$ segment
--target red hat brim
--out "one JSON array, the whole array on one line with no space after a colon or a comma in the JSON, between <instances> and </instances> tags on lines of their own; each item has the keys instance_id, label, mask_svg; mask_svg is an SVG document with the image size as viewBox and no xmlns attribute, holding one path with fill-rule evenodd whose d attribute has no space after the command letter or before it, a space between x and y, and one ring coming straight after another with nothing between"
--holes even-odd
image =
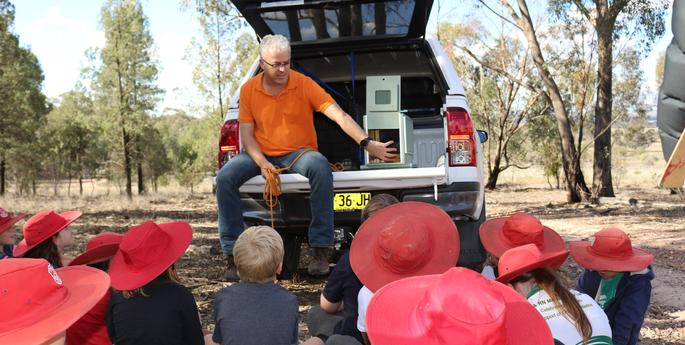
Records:
<instances>
[{"instance_id":1,"label":"red hat brim","mask_svg":"<svg viewBox=\"0 0 685 345\"><path fill-rule=\"evenodd\" d=\"M111 260L108 272L111 278L111 282L112 288L122 291L127 291L136 289L145 285L156 278L168 268L182 256L192 241L192 228L187 222L171 222L169 223L156 224L160 229L168 234L170 239L169 246L157 260L141 269L137 270L126 263L122 252L118 250Z\"/></svg>"},{"instance_id":2,"label":"red hat brim","mask_svg":"<svg viewBox=\"0 0 685 345\"><path fill-rule=\"evenodd\" d=\"M110 284L110 279L107 273L94 268L83 266L59 268L56 270L62 280L62 284L68 291L67 297L58 308L54 308L31 316L36 319L29 326L18 328L0 335L0 344L42 344L64 331L84 315L102 298L109 288Z\"/></svg>"},{"instance_id":3,"label":"red hat brim","mask_svg":"<svg viewBox=\"0 0 685 345\"><path fill-rule=\"evenodd\" d=\"M501 217L503 218L498 218L487 220L480 226L479 232L481 241L487 252L494 256L499 258L506 251L512 248L516 247L516 245L508 243L503 239L502 233L505 221L510 217ZM553 253L565 250L565 246L564 241L558 233L552 229L545 226L543 226L543 245L538 247L542 253Z\"/></svg>"},{"instance_id":4,"label":"red hat brim","mask_svg":"<svg viewBox=\"0 0 685 345\"><path fill-rule=\"evenodd\" d=\"M81 216L83 212L77 211L68 211L63 213L59 213L59 215L68 221L62 226L53 230L45 235L35 243L31 245L28 245L25 238L18 244L14 247L13 252L13 257L19 257L23 256L26 252L48 239L52 236L56 234L68 226Z\"/></svg>"},{"instance_id":5,"label":"red hat brim","mask_svg":"<svg viewBox=\"0 0 685 345\"><path fill-rule=\"evenodd\" d=\"M113 257L117 251L119 247L119 243L112 244L105 244L84 252L72 260L68 266L85 265L105 261Z\"/></svg>"},{"instance_id":6,"label":"red hat brim","mask_svg":"<svg viewBox=\"0 0 685 345\"><path fill-rule=\"evenodd\" d=\"M528 263L508 272L504 272L501 265L499 268L499 276L496 280L504 284L523 274L538 268L551 267L555 268L560 267L567 258L569 253L566 249L557 253L553 253L545 256L543 259Z\"/></svg>"},{"instance_id":7,"label":"red hat brim","mask_svg":"<svg viewBox=\"0 0 685 345\"><path fill-rule=\"evenodd\" d=\"M448 344L439 340L434 332L430 332L415 315L421 312L419 303L428 289L440 279L441 275L426 275L408 278L388 284L375 293L367 310L366 321L369 338L374 345L385 345ZM506 305L506 333L507 345L548 345L553 343L551 332L546 322L538 311L526 300L512 289L497 282L491 282L504 298ZM463 336L450 340L449 344L454 345L477 344L470 338L468 333Z\"/></svg>"},{"instance_id":8,"label":"red hat brim","mask_svg":"<svg viewBox=\"0 0 685 345\"><path fill-rule=\"evenodd\" d=\"M355 274L366 287L373 292L390 282L411 276L442 273L452 267L456 266L460 251L460 243L458 231L454 222L445 212L436 206L421 202L402 202L381 209L363 223L355 236L350 249L350 264ZM420 220L432 231L432 255L422 267L415 271L404 273L393 272L387 269L380 263L375 261L369 253L373 253L376 240L386 224L400 215Z\"/></svg>"},{"instance_id":9,"label":"red hat brim","mask_svg":"<svg viewBox=\"0 0 685 345\"><path fill-rule=\"evenodd\" d=\"M8 230L15 224L20 220L26 217L28 215L24 213L22 213L10 218L8 221L1 225L0 226L0 233L2 233Z\"/></svg>"},{"instance_id":10,"label":"red hat brim","mask_svg":"<svg viewBox=\"0 0 685 345\"><path fill-rule=\"evenodd\" d=\"M569 245L571 256L581 267L595 271L633 272L637 272L646 269L653 261L653 255L645 250L633 247L632 254L628 256L614 257L601 256L591 250L592 243L588 241L570 241Z\"/></svg>"}]
</instances>

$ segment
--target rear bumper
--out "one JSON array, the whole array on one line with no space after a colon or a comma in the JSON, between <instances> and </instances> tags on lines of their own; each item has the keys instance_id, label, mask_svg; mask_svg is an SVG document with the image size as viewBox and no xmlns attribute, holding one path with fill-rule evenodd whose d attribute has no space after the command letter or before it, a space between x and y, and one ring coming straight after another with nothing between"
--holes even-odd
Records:
<instances>
[{"instance_id":1,"label":"rear bumper","mask_svg":"<svg viewBox=\"0 0 685 345\"><path fill-rule=\"evenodd\" d=\"M479 219L481 202L480 195L480 184L476 182L457 182L449 185L437 186L437 201L434 188L424 188L384 189L370 191L373 195L383 193L394 195L401 201L420 201L430 203L442 208L456 221L475 220ZM274 209L274 225L284 232L305 232L311 219L311 215L309 203L309 193L285 193L280 198L279 203ZM258 193L241 193L241 201L244 220L248 224L271 224L270 210L264 203L262 192ZM360 211L344 211L335 213L334 222L336 226L350 226L354 232L361 222Z\"/></svg>"},{"instance_id":2,"label":"rear bumper","mask_svg":"<svg viewBox=\"0 0 685 345\"><path fill-rule=\"evenodd\" d=\"M419 188L435 184L442 185L447 182L445 167L434 167L430 168L412 168L364 170L333 172L333 184L336 192L372 191L389 190L403 190L413 188ZM282 192L286 194L295 193L309 193L310 188L308 179L301 174L280 174ZM240 191L248 194L261 193L265 182L262 176L256 176L245 183L240 187Z\"/></svg>"}]
</instances>

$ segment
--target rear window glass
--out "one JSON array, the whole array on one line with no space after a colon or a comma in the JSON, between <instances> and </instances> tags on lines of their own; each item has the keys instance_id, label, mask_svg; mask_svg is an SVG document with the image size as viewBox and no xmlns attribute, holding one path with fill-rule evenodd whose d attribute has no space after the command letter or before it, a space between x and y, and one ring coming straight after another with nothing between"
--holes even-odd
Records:
<instances>
[{"instance_id":1,"label":"rear window glass","mask_svg":"<svg viewBox=\"0 0 685 345\"><path fill-rule=\"evenodd\" d=\"M261 13L261 17L273 32L287 37L292 41L309 41L333 38L368 36L405 36L408 32L415 6L415 0L395 0L397 1L373 2L363 2L335 4L329 4L324 7L314 8L285 9L279 8Z\"/></svg>"}]
</instances>

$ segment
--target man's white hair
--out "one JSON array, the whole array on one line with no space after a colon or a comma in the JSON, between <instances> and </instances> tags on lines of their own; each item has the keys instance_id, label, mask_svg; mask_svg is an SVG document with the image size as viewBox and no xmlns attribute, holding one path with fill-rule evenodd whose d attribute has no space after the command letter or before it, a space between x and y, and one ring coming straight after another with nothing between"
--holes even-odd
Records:
<instances>
[{"instance_id":1,"label":"man's white hair","mask_svg":"<svg viewBox=\"0 0 685 345\"><path fill-rule=\"evenodd\" d=\"M263 57L264 52L268 50L276 52L285 52L290 53L290 44L287 38L282 35L278 34L276 35L268 35L264 36L260 43L259 49L260 57Z\"/></svg>"}]
</instances>

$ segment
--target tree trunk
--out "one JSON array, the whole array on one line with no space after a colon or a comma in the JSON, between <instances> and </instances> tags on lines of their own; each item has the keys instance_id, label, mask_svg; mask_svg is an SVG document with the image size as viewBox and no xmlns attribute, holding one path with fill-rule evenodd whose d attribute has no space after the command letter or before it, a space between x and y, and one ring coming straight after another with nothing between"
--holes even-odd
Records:
<instances>
[{"instance_id":1,"label":"tree trunk","mask_svg":"<svg viewBox=\"0 0 685 345\"><path fill-rule=\"evenodd\" d=\"M123 151L124 155L124 167L126 178L126 194L129 199L133 198L132 197L132 176L131 155L129 145L130 141L130 137L126 130L124 126L122 126Z\"/></svg>"},{"instance_id":2,"label":"tree trunk","mask_svg":"<svg viewBox=\"0 0 685 345\"><path fill-rule=\"evenodd\" d=\"M606 8L600 5L598 9L598 14L596 26L598 42L598 81L594 123L594 134L595 138L594 145L593 179L592 192L593 198L606 197L614 197L612 178L611 126L612 116L612 84L613 34L614 20L610 18Z\"/></svg>"},{"instance_id":3,"label":"tree trunk","mask_svg":"<svg viewBox=\"0 0 685 345\"><path fill-rule=\"evenodd\" d=\"M501 172L500 168L498 163L490 173L488 177L487 183L485 187L487 189L492 190L496 189L496 188L498 177Z\"/></svg>"},{"instance_id":4,"label":"tree trunk","mask_svg":"<svg viewBox=\"0 0 685 345\"><path fill-rule=\"evenodd\" d=\"M53 190L54 196L57 196L58 194L58 175L57 168L53 166L52 172L53 178Z\"/></svg>"},{"instance_id":5,"label":"tree trunk","mask_svg":"<svg viewBox=\"0 0 685 345\"><path fill-rule=\"evenodd\" d=\"M497 151L492 167L489 172L488 179L485 188L493 191L496 187L499 174L503 171L501 168L501 163L503 147L503 136L501 133L498 138L498 144ZM504 129L500 128L500 132Z\"/></svg>"},{"instance_id":6,"label":"tree trunk","mask_svg":"<svg viewBox=\"0 0 685 345\"><path fill-rule=\"evenodd\" d=\"M144 182L143 169L142 164L140 160L138 160L137 165L138 188L138 194L141 195L146 194Z\"/></svg>"},{"instance_id":7,"label":"tree trunk","mask_svg":"<svg viewBox=\"0 0 685 345\"><path fill-rule=\"evenodd\" d=\"M68 190L67 195L70 196L70 191L72 176L71 172L69 172L68 175Z\"/></svg>"},{"instance_id":8,"label":"tree trunk","mask_svg":"<svg viewBox=\"0 0 685 345\"><path fill-rule=\"evenodd\" d=\"M216 39L216 48L217 53L216 60L216 74L218 91L219 111L219 119L221 120L226 114L223 107L223 91L222 89L224 76L221 69L221 48L222 40L220 39ZM220 38L221 37L220 30L220 21L218 17L220 15L215 12L214 17L216 25L217 34L217 38Z\"/></svg>"},{"instance_id":9,"label":"tree trunk","mask_svg":"<svg viewBox=\"0 0 685 345\"><path fill-rule=\"evenodd\" d=\"M83 168L81 162L81 155L77 156L78 168L79 169L78 173L79 191L79 195L82 196L83 194Z\"/></svg>"},{"instance_id":10,"label":"tree trunk","mask_svg":"<svg viewBox=\"0 0 685 345\"><path fill-rule=\"evenodd\" d=\"M3 157L0 161L0 195L4 195L5 194L6 182L5 176L6 172L6 163Z\"/></svg>"},{"instance_id":11,"label":"tree trunk","mask_svg":"<svg viewBox=\"0 0 685 345\"><path fill-rule=\"evenodd\" d=\"M574 138L566 108L557 85L546 65L525 0L518 0L521 17L518 16L506 0L500 0L503 5L517 22L525 34L534 62L547 91L547 99L553 107L561 140L562 148L562 164L566 178L567 190L567 202L577 202L588 199L590 193L584 179L580 164L580 155L575 146Z\"/></svg>"},{"instance_id":12,"label":"tree trunk","mask_svg":"<svg viewBox=\"0 0 685 345\"><path fill-rule=\"evenodd\" d=\"M557 171L557 173L554 175L556 179L556 189L559 190L560 188L560 176Z\"/></svg>"}]
</instances>

